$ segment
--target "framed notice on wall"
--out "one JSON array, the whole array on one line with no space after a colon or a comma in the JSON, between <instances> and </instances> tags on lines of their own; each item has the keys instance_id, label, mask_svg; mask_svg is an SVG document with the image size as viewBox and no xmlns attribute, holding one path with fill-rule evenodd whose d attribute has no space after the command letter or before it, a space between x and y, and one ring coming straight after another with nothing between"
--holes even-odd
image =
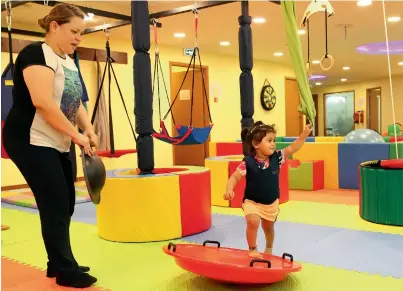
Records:
<instances>
[{"instance_id":1,"label":"framed notice on wall","mask_svg":"<svg viewBox=\"0 0 403 291\"><path fill-rule=\"evenodd\" d=\"M190 90L186 89L182 90L180 92L180 100L190 100Z\"/></svg>"}]
</instances>

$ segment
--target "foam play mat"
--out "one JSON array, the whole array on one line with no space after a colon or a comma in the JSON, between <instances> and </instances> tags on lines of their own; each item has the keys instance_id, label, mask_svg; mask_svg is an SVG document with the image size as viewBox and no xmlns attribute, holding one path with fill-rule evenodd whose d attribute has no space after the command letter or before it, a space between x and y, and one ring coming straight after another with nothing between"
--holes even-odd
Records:
<instances>
[{"instance_id":1,"label":"foam play mat","mask_svg":"<svg viewBox=\"0 0 403 291\"><path fill-rule=\"evenodd\" d=\"M227 291L338 291L343 290L366 291L401 291L403 284L403 228L371 223L359 218L358 191L336 190L302 191L290 190L290 201L280 206L281 210L275 227L276 235L273 251L275 255L291 253L295 260L303 265L299 272L290 274L282 281L271 284L254 286L222 283L187 271L179 267L172 258L163 252L163 247L171 242L177 245L184 244L201 244L207 240L219 241L223 248L247 249L245 234L245 221L241 209L225 207L212 207L212 226L209 230L182 238L159 242L133 243L119 243L105 240L99 237L97 225L96 212L97 206L90 203L77 204L71 223L71 243L74 254L79 264L91 267L90 273L99 280L90 290L133 291L156 290L163 291L200 291L204 290ZM47 259L41 236L39 216L37 210L3 203L2 208L2 221L11 228L2 232L2 256L8 261L2 264L3 290L10 291L41 290L65 290L56 285L54 279L47 279L43 271L46 267ZM264 249L265 240L263 232L259 229L258 240L259 251ZM14 278L20 278L20 283L4 284ZM29 273L24 273L17 268L29 268ZM28 288L27 281L32 283Z\"/></svg>"},{"instance_id":2,"label":"foam play mat","mask_svg":"<svg viewBox=\"0 0 403 291\"><path fill-rule=\"evenodd\" d=\"M10 190L3 190L1 193L1 200L2 202L19 206L31 208L37 208L36 202L32 192L30 188L26 187L27 188L22 188ZM78 204L91 201L91 200L86 187L85 182L78 182L75 184L76 192L76 204Z\"/></svg>"}]
</instances>

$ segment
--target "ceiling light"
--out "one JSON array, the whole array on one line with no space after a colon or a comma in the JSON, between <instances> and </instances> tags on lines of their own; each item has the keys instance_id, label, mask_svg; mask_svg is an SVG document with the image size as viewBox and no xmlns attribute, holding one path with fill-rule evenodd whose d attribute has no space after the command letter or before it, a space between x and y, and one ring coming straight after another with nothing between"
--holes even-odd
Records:
<instances>
[{"instance_id":1,"label":"ceiling light","mask_svg":"<svg viewBox=\"0 0 403 291\"><path fill-rule=\"evenodd\" d=\"M94 17L94 13L87 13L84 18L85 21L92 21Z\"/></svg>"},{"instance_id":2,"label":"ceiling light","mask_svg":"<svg viewBox=\"0 0 403 291\"><path fill-rule=\"evenodd\" d=\"M185 37L185 33L176 33L175 32L174 37L179 38L184 38Z\"/></svg>"},{"instance_id":3,"label":"ceiling light","mask_svg":"<svg viewBox=\"0 0 403 291\"><path fill-rule=\"evenodd\" d=\"M346 70L350 70L350 67L348 66L343 66L343 68L341 69Z\"/></svg>"},{"instance_id":4,"label":"ceiling light","mask_svg":"<svg viewBox=\"0 0 403 291\"><path fill-rule=\"evenodd\" d=\"M403 66L403 61L402 61L398 63L399 66Z\"/></svg>"},{"instance_id":5,"label":"ceiling light","mask_svg":"<svg viewBox=\"0 0 403 291\"><path fill-rule=\"evenodd\" d=\"M230 42L228 41L224 41L220 42L220 45L223 46L229 46L230 44Z\"/></svg>"},{"instance_id":6,"label":"ceiling light","mask_svg":"<svg viewBox=\"0 0 403 291\"><path fill-rule=\"evenodd\" d=\"M313 59L312 64L320 64L320 60L314 60Z\"/></svg>"},{"instance_id":7,"label":"ceiling light","mask_svg":"<svg viewBox=\"0 0 403 291\"><path fill-rule=\"evenodd\" d=\"M265 23L266 21L266 19L262 17L256 17L255 19L254 17L252 21L255 23Z\"/></svg>"},{"instance_id":8,"label":"ceiling light","mask_svg":"<svg viewBox=\"0 0 403 291\"><path fill-rule=\"evenodd\" d=\"M361 0L357 2L357 5L360 6L368 6L372 4L372 1L370 0Z\"/></svg>"},{"instance_id":9,"label":"ceiling light","mask_svg":"<svg viewBox=\"0 0 403 291\"><path fill-rule=\"evenodd\" d=\"M399 22L401 20L400 16L393 16L388 18L388 22Z\"/></svg>"},{"instance_id":10,"label":"ceiling light","mask_svg":"<svg viewBox=\"0 0 403 291\"><path fill-rule=\"evenodd\" d=\"M343 78L339 81L344 82L348 81L347 80L346 78Z\"/></svg>"},{"instance_id":11,"label":"ceiling light","mask_svg":"<svg viewBox=\"0 0 403 291\"><path fill-rule=\"evenodd\" d=\"M279 57L277 56L283 56L283 53L281 52L275 52L274 55L275 56Z\"/></svg>"},{"instance_id":12,"label":"ceiling light","mask_svg":"<svg viewBox=\"0 0 403 291\"><path fill-rule=\"evenodd\" d=\"M299 29L298 32L299 35L302 35L306 33L306 31L302 29Z\"/></svg>"},{"instance_id":13,"label":"ceiling light","mask_svg":"<svg viewBox=\"0 0 403 291\"><path fill-rule=\"evenodd\" d=\"M315 85L319 86L323 84L321 82L317 82L316 81Z\"/></svg>"}]
</instances>

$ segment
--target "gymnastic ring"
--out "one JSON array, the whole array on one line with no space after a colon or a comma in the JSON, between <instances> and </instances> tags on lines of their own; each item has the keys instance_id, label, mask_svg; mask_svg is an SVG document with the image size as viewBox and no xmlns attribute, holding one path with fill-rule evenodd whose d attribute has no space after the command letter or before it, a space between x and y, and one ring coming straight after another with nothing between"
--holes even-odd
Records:
<instances>
[{"instance_id":1,"label":"gymnastic ring","mask_svg":"<svg viewBox=\"0 0 403 291\"><path fill-rule=\"evenodd\" d=\"M220 242L217 241L207 240L203 242L203 246L206 246L207 243L216 244L217 244L217 247L220 248Z\"/></svg>"},{"instance_id":2,"label":"gymnastic ring","mask_svg":"<svg viewBox=\"0 0 403 291\"><path fill-rule=\"evenodd\" d=\"M259 259L252 259L250 262L250 267L253 267L253 264L256 262L267 263L269 269L270 267L271 269L271 262L269 260Z\"/></svg>"},{"instance_id":3,"label":"gymnastic ring","mask_svg":"<svg viewBox=\"0 0 403 291\"><path fill-rule=\"evenodd\" d=\"M333 67L334 63L334 58L330 55L325 55L321 58L320 63L320 68L321 66L322 70L327 71L331 69ZM323 66L324 59L326 59L329 58L330 60L330 66L326 68L326 67Z\"/></svg>"}]
</instances>

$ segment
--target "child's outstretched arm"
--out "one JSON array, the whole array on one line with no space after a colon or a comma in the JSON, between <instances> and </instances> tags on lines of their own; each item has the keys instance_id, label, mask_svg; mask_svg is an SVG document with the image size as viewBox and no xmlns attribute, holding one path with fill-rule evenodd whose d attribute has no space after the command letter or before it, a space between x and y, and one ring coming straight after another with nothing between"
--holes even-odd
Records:
<instances>
[{"instance_id":1,"label":"child's outstretched arm","mask_svg":"<svg viewBox=\"0 0 403 291\"><path fill-rule=\"evenodd\" d=\"M289 146L284 149L284 153L285 157L288 157L298 151L302 147L305 142L306 139L310 134L312 130L312 128L310 124L306 125L303 133Z\"/></svg>"},{"instance_id":2,"label":"child's outstretched arm","mask_svg":"<svg viewBox=\"0 0 403 291\"><path fill-rule=\"evenodd\" d=\"M234 189L237 184L242 177L242 176L241 172L237 169L230 177L227 183L226 192L224 195L224 199L227 200L231 200L234 196Z\"/></svg>"}]
</instances>

